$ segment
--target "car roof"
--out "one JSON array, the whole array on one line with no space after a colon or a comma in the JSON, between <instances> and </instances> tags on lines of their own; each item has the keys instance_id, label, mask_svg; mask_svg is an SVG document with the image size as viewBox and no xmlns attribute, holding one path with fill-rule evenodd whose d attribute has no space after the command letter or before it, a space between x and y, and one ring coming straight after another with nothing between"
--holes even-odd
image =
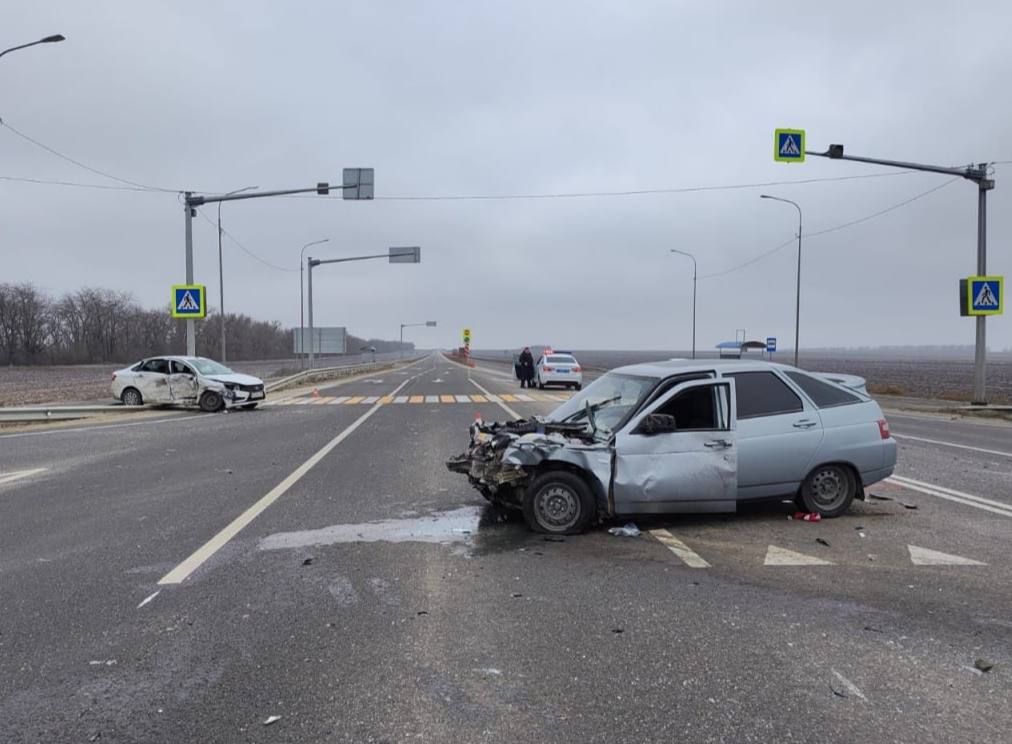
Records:
<instances>
[{"instance_id":1,"label":"car roof","mask_svg":"<svg viewBox=\"0 0 1012 744\"><path fill-rule=\"evenodd\" d=\"M665 361L635 364L616 368L611 371L625 374L650 377L661 379L685 372L705 371L714 370L725 372L763 371L776 369L785 371L790 370L796 370L793 366L758 360L696 359L673 359Z\"/></svg>"}]
</instances>

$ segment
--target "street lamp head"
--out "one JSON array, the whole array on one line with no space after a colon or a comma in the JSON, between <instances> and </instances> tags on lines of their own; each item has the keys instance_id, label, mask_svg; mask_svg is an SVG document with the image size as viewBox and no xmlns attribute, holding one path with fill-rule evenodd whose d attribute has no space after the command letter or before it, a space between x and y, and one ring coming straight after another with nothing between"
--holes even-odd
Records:
<instances>
[{"instance_id":1,"label":"street lamp head","mask_svg":"<svg viewBox=\"0 0 1012 744\"><path fill-rule=\"evenodd\" d=\"M61 42L65 40L65 37L61 34L56 34L54 35L48 36L40 40L40 43L50 43Z\"/></svg>"}]
</instances>

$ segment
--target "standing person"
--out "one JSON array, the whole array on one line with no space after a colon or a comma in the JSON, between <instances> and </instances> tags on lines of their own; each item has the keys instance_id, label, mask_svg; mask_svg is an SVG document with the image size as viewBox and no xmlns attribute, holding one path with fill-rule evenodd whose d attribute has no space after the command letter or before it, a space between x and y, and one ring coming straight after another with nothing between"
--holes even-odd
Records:
<instances>
[{"instance_id":1,"label":"standing person","mask_svg":"<svg viewBox=\"0 0 1012 744\"><path fill-rule=\"evenodd\" d=\"M534 372L534 361L533 356L529 347L525 347L521 353L519 359L520 366L521 388L533 388Z\"/></svg>"}]
</instances>

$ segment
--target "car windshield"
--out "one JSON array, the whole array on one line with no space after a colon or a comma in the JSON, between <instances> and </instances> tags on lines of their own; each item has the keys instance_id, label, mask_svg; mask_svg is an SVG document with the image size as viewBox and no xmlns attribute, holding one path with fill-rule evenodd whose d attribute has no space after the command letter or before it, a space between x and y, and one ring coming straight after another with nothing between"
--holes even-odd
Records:
<instances>
[{"instance_id":1,"label":"car windshield","mask_svg":"<svg viewBox=\"0 0 1012 744\"><path fill-rule=\"evenodd\" d=\"M204 358L197 358L188 361L196 368L200 374L206 375L223 374L232 374L233 370L215 361Z\"/></svg>"},{"instance_id":2,"label":"car windshield","mask_svg":"<svg viewBox=\"0 0 1012 744\"><path fill-rule=\"evenodd\" d=\"M658 383L658 378L646 377L610 372L599 378L548 416L549 421L574 423L586 421L589 409L599 433L607 437L638 407Z\"/></svg>"}]
</instances>

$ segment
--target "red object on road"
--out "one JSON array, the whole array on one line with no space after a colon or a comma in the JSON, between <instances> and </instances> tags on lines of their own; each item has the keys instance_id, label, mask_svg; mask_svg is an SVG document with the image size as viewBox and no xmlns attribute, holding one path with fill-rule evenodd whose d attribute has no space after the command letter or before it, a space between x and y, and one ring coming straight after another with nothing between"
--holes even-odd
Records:
<instances>
[{"instance_id":1,"label":"red object on road","mask_svg":"<svg viewBox=\"0 0 1012 744\"><path fill-rule=\"evenodd\" d=\"M806 513L801 511L794 513L792 519L797 521L820 522L822 518L820 513Z\"/></svg>"}]
</instances>

